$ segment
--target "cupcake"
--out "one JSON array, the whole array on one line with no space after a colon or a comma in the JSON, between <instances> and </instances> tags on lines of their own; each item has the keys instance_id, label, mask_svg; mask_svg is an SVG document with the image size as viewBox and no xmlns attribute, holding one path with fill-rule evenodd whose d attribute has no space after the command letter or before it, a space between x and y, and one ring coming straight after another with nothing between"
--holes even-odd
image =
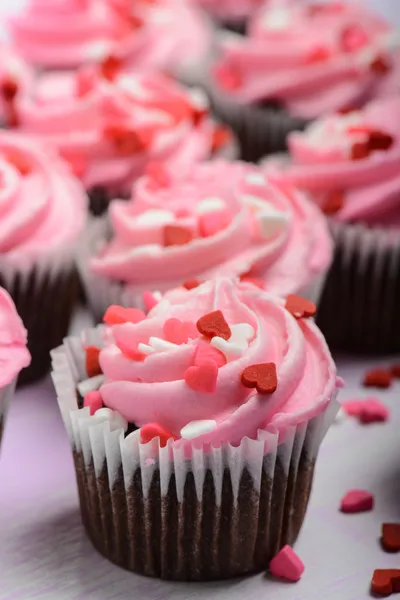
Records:
<instances>
[{"instance_id":1,"label":"cupcake","mask_svg":"<svg viewBox=\"0 0 400 600\"><path fill-rule=\"evenodd\" d=\"M221 40L221 51L209 79L208 85L215 113L232 126L239 136L244 158L255 160L268 153L281 151L286 148L286 136L290 131L303 128L310 120L333 111L359 107L375 96L382 81L390 71L391 63L390 49L394 42L394 33L384 20L357 3L279 3L268 4L260 10L250 22L248 37L243 37L230 34Z\"/></svg>"},{"instance_id":2,"label":"cupcake","mask_svg":"<svg viewBox=\"0 0 400 600\"><path fill-rule=\"evenodd\" d=\"M267 569L268 562L284 544L294 544L306 513L318 447L336 411L336 369L323 337L307 314L313 314L309 302L297 297L287 300L271 295L253 285L220 278L191 290L175 290L146 316L139 310L112 306L104 317L110 328L88 330L82 338L66 338L63 346L53 352L53 377L64 422L68 432L74 456L83 523L94 546L112 562L140 574L176 580L205 580L229 578Z\"/></svg>"},{"instance_id":3,"label":"cupcake","mask_svg":"<svg viewBox=\"0 0 400 600\"><path fill-rule=\"evenodd\" d=\"M245 163L216 160L190 167L186 172L169 170L161 164L151 164L148 174L137 182L130 203L116 200L111 203L108 217L91 223L79 254L79 267L89 303L96 318L100 320L109 304L120 304L148 309L163 294L172 288L187 286L221 275L249 279L273 293L287 294L299 292L316 302L331 260L332 245L325 218L319 210L293 188L272 185L257 167Z\"/></svg>"},{"instance_id":4,"label":"cupcake","mask_svg":"<svg viewBox=\"0 0 400 600\"><path fill-rule=\"evenodd\" d=\"M196 7L189 6L184 0L156 0L149 2L145 0L65 0L44 3L40 0L29 0L25 9L10 20L10 31L15 44L25 58L39 68L48 70L75 69L89 62L96 61L113 53L127 64L147 70L155 68L171 71L174 75L193 76L200 69L210 50L212 39L212 29L207 19Z\"/></svg>"},{"instance_id":5,"label":"cupcake","mask_svg":"<svg viewBox=\"0 0 400 600\"><path fill-rule=\"evenodd\" d=\"M202 8L207 11L219 27L225 28L239 33L244 34L246 30L246 25L249 17L255 13L266 0L193 0L194 4L198 4Z\"/></svg>"},{"instance_id":6,"label":"cupcake","mask_svg":"<svg viewBox=\"0 0 400 600\"><path fill-rule=\"evenodd\" d=\"M327 117L314 123L303 133L293 133L289 138L290 157L271 159L267 162L267 171L273 179L285 184L298 186L327 213L331 215L336 244L335 256L319 308L318 321L330 344L337 349L361 352L398 352L400 348L400 320L397 308L400 300L400 96L372 103L361 111Z\"/></svg>"},{"instance_id":7,"label":"cupcake","mask_svg":"<svg viewBox=\"0 0 400 600\"><path fill-rule=\"evenodd\" d=\"M3 42L0 42L0 123L2 128L16 125L16 116L15 103L17 98L20 93L27 94L33 84L33 74L29 66L18 56L13 48Z\"/></svg>"},{"instance_id":8,"label":"cupcake","mask_svg":"<svg viewBox=\"0 0 400 600\"><path fill-rule=\"evenodd\" d=\"M22 369L30 364L30 356L27 346L27 334L22 322L16 311L14 303L6 291L0 288L0 361L1 365L0 374L0 444L1 442L8 406L14 391L17 376Z\"/></svg>"},{"instance_id":9,"label":"cupcake","mask_svg":"<svg viewBox=\"0 0 400 600\"><path fill-rule=\"evenodd\" d=\"M37 142L14 133L2 131L0 135L0 171L2 185L0 207L0 285L6 289L14 300L17 310L28 332L28 346L32 356L32 365L21 373L20 381L25 382L39 378L47 372L50 363L49 350L62 341L68 330L71 314L75 304L78 285L78 278L74 262L74 247L85 225L87 210L87 198L81 185L70 173L68 166Z\"/></svg>"},{"instance_id":10,"label":"cupcake","mask_svg":"<svg viewBox=\"0 0 400 600\"><path fill-rule=\"evenodd\" d=\"M185 88L160 73L145 73L129 74L121 70L119 62L111 57L97 66L85 68L75 73L61 73L45 74L40 78L32 95L21 99L18 103L19 129L44 140L55 148L70 164L75 173L80 177L91 198L93 212L98 215L106 209L111 196L129 197L132 182L144 173L148 163L152 161L167 161L174 170L180 171L184 166L220 153L234 158L236 152L233 138L225 128L221 128L209 115L206 96L199 90Z\"/></svg>"}]
</instances>

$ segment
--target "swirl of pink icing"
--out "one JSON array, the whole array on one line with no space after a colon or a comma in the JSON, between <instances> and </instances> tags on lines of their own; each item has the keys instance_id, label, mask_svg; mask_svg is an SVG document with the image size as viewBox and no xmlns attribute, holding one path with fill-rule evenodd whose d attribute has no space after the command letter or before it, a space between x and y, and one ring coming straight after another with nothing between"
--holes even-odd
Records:
<instances>
[{"instance_id":1,"label":"swirl of pink icing","mask_svg":"<svg viewBox=\"0 0 400 600\"><path fill-rule=\"evenodd\" d=\"M184 427L192 421L215 420L212 430L196 438L196 442L216 444L228 441L234 444L246 436L256 438L258 430L272 427L280 430L311 418L323 410L333 396L336 386L336 369L323 337L311 320L297 320L285 309L285 300L270 295L249 284L242 284L222 277L190 291L178 291L171 294L137 324L128 323L112 327L113 341L100 353L100 361L106 380L100 390L104 404L140 427L155 421L179 438ZM241 352L219 367L214 392L197 391L186 383L187 371L193 364L200 345L211 347L195 328L187 343L172 345L148 355L142 360L128 359L129 350L135 350L139 344L156 344L155 338L165 339L165 323L170 319L195 324L200 317L219 309L232 330L240 325L249 331ZM276 392L270 395L260 395L241 384L241 374L246 367L266 362L276 364L278 386Z\"/></svg>"},{"instance_id":2,"label":"swirl of pink icing","mask_svg":"<svg viewBox=\"0 0 400 600\"><path fill-rule=\"evenodd\" d=\"M33 83L33 73L31 69L18 55L13 48L4 43L0 43L0 119L9 122L12 115L10 113L10 106L19 94L25 94L29 92Z\"/></svg>"},{"instance_id":3,"label":"swirl of pink icing","mask_svg":"<svg viewBox=\"0 0 400 600\"><path fill-rule=\"evenodd\" d=\"M0 287L0 388L2 388L12 382L12 381L24 367L29 366L31 359L29 352L26 347L27 343L27 333L20 318L17 313L13 302L8 293Z\"/></svg>"},{"instance_id":4,"label":"swirl of pink icing","mask_svg":"<svg viewBox=\"0 0 400 600\"><path fill-rule=\"evenodd\" d=\"M373 97L390 63L389 48L393 42L393 33L387 23L357 3L331 2L325 3L273 3L261 9L250 24L249 36L245 38L228 38L223 45L223 51L215 69L215 76L217 84L239 102L251 103L266 100L279 101L293 114L308 118L314 118L324 113L346 108L358 107Z\"/></svg>"},{"instance_id":5,"label":"swirl of pink icing","mask_svg":"<svg viewBox=\"0 0 400 600\"><path fill-rule=\"evenodd\" d=\"M23 268L44 256L74 242L82 231L86 221L87 205L87 197L79 182L70 173L68 166L46 148L34 141L17 134L2 131L0 135L0 255L1 259Z\"/></svg>"},{"instance_id":6,"label":"swirl of pink icing","mask_svg":"<svg viewBox=\"0 0 400 600\"><path fill-rule=\"evenodd\" d=\"M98 60L113 52L131 64L138 65L143 69L154 68L174 68L176 61L180 64L199 60L206 51L210 42L210 29L201 14L194 8L187 6L180 0L68 0L29 0L27 8L11 20L10 27L14 42L21 52L29 61L38 66L53 69L77 68L85 63Z\"/></svg>"},{"instance_id":7,"label":"swirl of pink icing","mask_svg":"<svg viewBox=\"0 0 400 600\"><path fill-rule=\"evenodd\" d=\"M308 193L312 199L323 208L328 210L333 195L342 194L342 199L334 216L338 221L362 221L371 224L400 225L400 98L394 97L372 103L363 110L350 113L346 115L334 115L315 122L303 133L293 133L289 138L290 157L288 161L279 159L267 161L267 172L275 180L299 187ZM368 149L371 132L376 136L383 136L383 148Z\"/></svg>"},{"instance_id":8,"label":"swirl of pink icing","mask_svg":"<svg viewBox=\"0 0 400 600\"><path fill-rule=\"evenodd\" d=\"M105 185L117 193L129 192L132 181L143 174L149 161L160 160L168 162L179 171L183 166L209 157L212 153L215 137L215 124L208 115L206 98L196 91L189 91L162 74L128 74L119 70L112 78L103 77L101 68L89 67L75 73L62 73L45 75L39 80L34 98L23 98L18 104L18 113L21 130L44 140L57 149L68 162L87 188L98 185Z\"/></svg>"},{"instance_id":9,"label":"swirl of pink icing","mask_svg":"<svg viewBox=\"0 0 400 600\"><path fill-rule=\"evenodd\" d=\"M185 172L173 173L158 165L153 174L140 180L134 189L132 202L113 201L110 208L110 216L114 232L113 240L91 261L92 269L100 275L123 281L133 286L143 286L164 291L195 277L202 281L219 275L236 276L250 272L253 277L262 279L268 290L281 293L297 292L328 267L331 257L331 242L323 215L296 190L274 185L266 179L257 167L240 162L230 163L220 160L194 166ZM186 244L174 239L176 229L188 237ZM173 240L167 239L172 230Z\"/></svg>"}]
</instances>

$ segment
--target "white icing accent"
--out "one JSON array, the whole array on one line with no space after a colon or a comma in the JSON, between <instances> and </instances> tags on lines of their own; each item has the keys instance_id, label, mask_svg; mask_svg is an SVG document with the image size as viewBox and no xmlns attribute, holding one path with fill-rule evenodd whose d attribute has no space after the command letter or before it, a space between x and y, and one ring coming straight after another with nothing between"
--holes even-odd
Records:
<instances>
[{"instance_id":1,"label":"white icing accent","mask_svg":"<svg viewBox=\"0 0 400 600\"><path fill-rule=\"evenodd\" d=\"M181 437L185 439L193 439L202 435L208 433L212 431L216 428L217 424L215 420L198 420L188 423L181 431Z\"/></svg>"},{"instance_id":2,"label":"white icing accent","mask_svg":"<svg viewBox=\"0 0 400 600\"><path fill-rule=\"evenodd\" d=\"M265 14L263 19L263 23L264 27L270 30L277 31L284 30L289 26L291 19L291 15L289 10L284 7L279 6L274 8L267 10Z\"/></svg>"},{"instance_id":3,"label":"white icing accent","mask_svg":"<svg viewBox=\"0 0 400 600\"><path fill-rule=\"evenodd\" d=\"M118 87L127 93L135 98L143 100L147 100L151 97L148 91L142 84L139 79L136 78L131 75L121 75L118 79Z\"/></svg>"},{"instance_id":4,"label":"white icing accent","mask_svg":"<svg viewBox=\"0 0 400 600\"><path fill-rule=\"evenodd\" d=\"M156 337L150 337L149 341L149 345L159 352L169 351L169 350L177 348L177 345L166 340Z\"/></svg>"},{"instance_id":5,"label":"white icing accent","mask_svg":"<svg viewBox=\"0 0 400 600\"><path fill-rule=\"evenodd\" d=\"M138 351L143 354L148 355L150 355L156 353L156 349L151 346L143 343L139 343L138 346Z\"/></svg>"},{"instance_id":6,"label":"white icing accent","mask_svg":"<svg viewBox=\"0 0 400 600\"><path fill-rule=\"evenodd\" d=\"M200 88L194 88L188 91L193 105L198 108L207 110L209 107L209 103L208 98L204 91Z\"/></svg>"},{"instance_id":7,"label":"white icing accent","mask_svg":"<svg viewBox=\"0 0 400 600\"><path fill-rule=\"evenodd\" d=\"M170 211L161 209L151 209L144 212L138 216L135 220L135 224L141 226L154 226L167 224L172 222L175 220L174 213Z\"/></svg>"},{"instance_id":8,"label":"white icing accent","mask_svg":"<svg viewBox=\"0 0 400 600\"><path fill-rule=\"evenodd\" d=\"M215 212L226 208L226 204L223 199L216 197L208 197L200 201L196 206L196 212L199 214L203 214Z\"/></svg>"},{"instance_id":9,"label":"white icing accent","mask_svg":"<svg viewBox=\"0 0 400 600\"><path fill-rule=\"evenodd\" d=\"M288 225L289 221L289 216L286 214L277 210L271 205L271 207L264 208L262 212L257 215L257 219L260 225L261 234L262 234L264 238L268 240L274 237L284 231Z\"/></svg>"},{"instance_id":10,"label":"white icing accent","mask_svg":"<svg viewBox=\"0 0 400 600\"><path fill-rule=\"evenodd\" d=\"M108 408L102 408L97 411L91 418L97 420L99 423L107 421L109 422L111 431L115 431L119 429L127 430L128 424L125 418L118 412Z\"/></svg>"},{"instance_id":11,"label":"white icing accent","mask_svg":"<svg viewBox=\"0 0 400 600\"><path fill-rule=\"evenodd\" d=\"M210 345L216 348L222 352L225 356L228 361L233 360L241 356L246 352L248 348L248 344L246 340L238 341L228 341L220 337L215 337L211 339Z\"/></svg>"},{"instance_id":12,"label":"white icing accent","mask_svg":"<svg viewBox=\"0 0 400 600\"><path fill-rule=\"evenodd\" d=\"M157 255L161 253L162 249L161 245L155 244L144 244L146 245L137 246L129 249L129 257L136 257L153 255Z\"/></svg>"},{"instance_id":13,"label":"white icing accent","mask_svg":"<svg viewBox=\"0 0 400 600\"><path fill-rule=\"evenodd\" d=\"M250 324L246 323L240 323L230 326L231 332L231 336L230 341L239 341L239 342L243 341L250 342L255 336L255 332L253 328Z\"/></svg>"},{"instance_id":14,"label":"white icing accent","mask_svg":"<svg viewBox=\"0 0 400 600\"><path fill-rule=\"evenodd\" d=\"M85 49L85 55L87 60L95 62L98 62L104 59L109 55L111 51L111 46L109 42L103 41L97 41L87 45Z\"/></svg>"},{"instance_id":15,"label":"white icing accent","mask_svg":"<svg viewBox=\"0 0 400 600\"><path fill-rule=\"evenodd\" d=\"M260 173L251 173L246 176L246 182L252 185L262 186L266 184L266 180L264 176Z\"/></svg>"},{"instance_id":16,"label":"white icing accent","mask_svg":"<svg viewBox=\"0 0 400 600\"><path fill-rule=\"evenodd\" d=\"M162 295L161 291L157 290L153 292L153 298L159 302L163 299L163 295Z\"/></svg>"},{"instance_id":17,"label":"white icing accent","mask_svg":"<svg viewBox=\"0 0 400 600\"><path fill-rule=\"evenodd\" d=\"M78 383L77 388L81 396L83 397L89 392L93 391L97 391L104 382L104 375L97 375L97 376L89 378L85 380Z\"/></svg>"}]
</instances>

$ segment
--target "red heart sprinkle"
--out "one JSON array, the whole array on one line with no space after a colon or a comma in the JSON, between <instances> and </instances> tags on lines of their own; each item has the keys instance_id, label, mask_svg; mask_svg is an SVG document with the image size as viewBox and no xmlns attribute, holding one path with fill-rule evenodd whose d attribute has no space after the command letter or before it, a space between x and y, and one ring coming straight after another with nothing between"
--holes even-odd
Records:
<instances>
[{"instance_id":1,"label":"red heart sprinkle","mask_svg":"<svg viewBox=\"0 0 400 600\"><path fill-rule=\"evenodd\" d=\"M109 81L113 81L116 77L121 68L121 60L115 56L110 55L101 62L100 67L100 71L102 76Z\"/></svg>"},{"instance_id":2,"label":"red heart sprinkle","mask_svg":"<svg viewBox=\"0 0 400 600\"><path fill-rule=\"evenodd\" d=\"M179 245L184 245L190 243L193 239L193 234L191 230L186 227L181 226L177 225L166 225L164 228L164 247Z\"/></svg>"},{"instance_id":3,"label":"red heart sprinkle","mask_svg":"<svg viewBox=\"0 0 400 600\"><path fill-rule=\"evenodd\" d=\"M374 505L374 496L370 492L363 490L350 490L342 499L340 508L341 512L349 514L365 512L372 510Z\"/></svg>"},{"instance_id":4,"label":"red heart sprinkle","mask_svg":"<svg viewBox=\"0 0 400 600\"><path fill-rule=\"evenodd\" d=\"M275 392L277 388L277 375L275 363L263 363L261 364L248 366L242 373L241 380L243 385L248 388L256 388L258 393L263 394L271 394Z\"/></svg>"},{"instance_id":5,"label":"red heart sprinkle","mask_svg":"<svg viewBox=\"0 0 400 600\"><path fill-rule=\"evenodd\" d=\"M264 289L264 284L263 280L246 273L240 276L240 281L241 281L245 283L250 283L257 287L261 289Z\"/></svg>"},{"instance_id":6,"label":"red heart sprinkle","mask_svg":"<svg viewBox=\"0 0 400 600\"><path fill-rule=\"evenodd\" d=\"M191 290L196 288L201 284L198 280L194 279L190 280L188 280L183 283L183 287L187 289L187 290Z\"/></svg>"},{"instance_id":7,"label":"red heart sprinkle","mask_svg":"<svg viewBox=\"0 0 400 600\"><path fill-rule=\"evenodd\" d=\"M149 312L156 306L157 306L160 300L160 299L156 297L155 293L154 293L149 290L143 292L142 297L144 306L146 311Z\"/></svg>"},{"instance_id":8,"label":"red heart sprinkle","mask_svg":"<svg viewBox=\"0 0 400 600\"><path fill-rule=\"evenodd\" d=\"M340 191L335 190L328 193L324 204L322 208L324 213L329 216L337 213L343 208L344 204L344 193Z\"/></svg>"},{"instance_id":9,"label":"red heart sprinkle","mask_svg":"<svg viewBox=\"0 0 400 600\"><path fill-rule=\"evenodd\" d=\"M221 87L227 90L232 91L239 89L243 84L243 78L239 72L232 67L225 66L215 69L214 74L217 81Z\"/></svg>"},{"instance_id":10,"label":"red heart sprinkle","mask_svg":"<svg viewBox=\"0 0 400 600\"><path fill-rule=\"evenodd\" d=\"M94 346L88 346L85 351L86 356L85 357L85 365L86 371L89 377L94 377L103 373L99 361L99 355L101 350Z\"/></svg>"},{"instance_id":11,"label":"red heart sprinkle","mask_svg":"<svg viewBox=\"0 0 400 600\"><path fill-rule=\"evenodd\" d=\"M350 156L351 160L362 160L369 157L371 153L371 148L370 150L369 142L358 142L354 144L353 145L351 149L351 154Z\"/></svg>"},{"instance_id":12,"label":"red heart sprinkle","mask_svg":"<svg viewBox=\"0 0 400 600\"><path fill-rule=\"evenodd\" d=\"M371 584L372 591L377 594L384 595L389 595L396 592L400 592L400 569L378 569L374 571L374 572Z\"/></svg>"},{"instance_id":13,"label":"red heart sprinkle","mask_svg":"<svg viewBox=\"0 0 400 600\"><path fill-rule=\"evenodd\" d=\"M292 294L287 296L285 307L296 319L312 317L316 314L316 305L311 301L294 294Z\"/></svg>"},{"instance_id":14,"label":"red heart sprinkle","mask_svg":"<svg viewBox=\"0 0 400 600\"><path fill-rule=\"evenodd\" d=\"M13 102L16 97L18 93L18 83L14 79L10 78L4 78L0 85L0 92L4 100L9 103Z\"/></svg>"},{"instance_id":15,"label":"red heart sprinkle","mask_svg":"<svg viewBox=\"0 0 400 600\"><path fill-rule=\"evenodd\" d=\"M390 370L381 368L377 368L369 371L365 374L363 382L364 387L374 387L378 388L385 389L389 388L392 384L393 376Z\"/></svg>"},{"instance_id":16,"label":"red heart sprinkle","mask_svg":"<svg viewBox=\"0 0 400 600\"><path fill-rule=\"evenodd\" d=\"M195 366L199 366L206 361L210 360L216 363L219 368L225 365L227 362L225 355L217 349L212 346L207 342L200 339L197 346L195 351L194 362Z\"/></svg>"},{"instance_id":17,"label":"red heart sprinkle","mask_svg":"<svg viewBox=\"0 0 400 600\"><path fill-rule=\"evenodd\" d=\"M122 306L116 305L111 305L107 310L103 318L103 322L108 325L115 325L127 323L131 323L135 324L142 321L147 317L143 311L136 308L126 308Z\"/></svg>"},{"instance_id":18,"label":"red heart sprinkle","mask_svg":"<svg viewBox=\"0 0 400 600\"><path fill-rule=\"evenodd\" d=\"M392 366L391 371L394 377L396 378L400 378L400 364L396 364Z\"/></svg>"},{"instance_id":19,"label":"red heart sprinkle","mask_svg":"<svg viewBox=\"0 0 400 600\"><path fill-rule=\"evenodd\" d=\"M328 48L321 46L320 46L311 51L309 55L307 57L307 61L308 63L312 63L321 62L327 60L331 57L331 52Z\"/></svg>"},{"instance_id":20,"label":"red heart sprinkle","mask_svg":"<svg viewBox=\"0 0 400 600\"><path fill-rule=\"evenodd\" d=\"M90 407L90 415L92 416L99 410L103 408L103 403L101 395L99 391L90 391L85 395L83 405L85 407Z\"/></svg>"},{"instance_id":21,"label":"red heart sprinkle","mask_svg":"<svg viewBox=\"0 0 400 600\"><path fill-rule=\"evenodd\" d=\"M386 150L390 149L394 142L393 138L391 135L381 131L374 130L369 133L369 146L371 150Z\"/></svg>"},{"instance_id":22,"label":"red heart sprinkle","mask_svg":"<svg viewBox=\"0 0 400 600\"><path fill-rule=\"evenodd\" d=\"M146 444L154 439L158 437L160 440L160 447L165 447L170 439L176 440L178 438L163 427L157 423L150 423L145 425L140 428L140 435L141 443Z\"/></svg>"},{"instance_id":23,"label":"red heart sprinkle","mask_svg":"<svg viewBox=\"0 0 400 600\"><path fill-rule=\"evenodd\" d=\"M128 156L142 151L147 146L138 132L126 129L121 126L113 126L107 126L104 130L104 136L114 144L115 148L121 155Z\"/></svg>"},{"instance_id":24,"label":"red heart sprinkle","mask_svg":"<svg viewBox=\"0 0 400 600\"><path fill-rule=\"evenodd\" d=\"M226 145L232 141L232 135L231 131L228 127L224 126L216 126L212 135L211 150L215 152L226 146Z\"/></svg>"},{"instance_id":25,"label":"red heart sprinkle","mask_svg":"<svg viewBox=\"0 0 400 600\"><path fill-rule=\"evenodd\" d=\"M194 339L198 337L198 332L196 327L194 323L190 322L182 322L180 319L172 318L167 320L164 324L163 330L167 340L178 345L185 344L190 340L188 339Z\"/></svg>"},{"instance_id":26,"label":"red heart sprinkle","mask_svg":"<svg viewBox=\"0 0 400 600\"><path fill-rule=\"evenodd\" d=\"M200 125L204 118L208 115L208 111L207 108L202 108L194 106L192 106L192 119L195 126L196 126Z\"/></svg>"},{"instance_id":27,"label":"red heart sprinkle","mask_svg":"<svg viewBox=\"0 0 400 600\"><path fill-rule=\"evenodd\" d=\"M388 552L396 552L400 551L400 523L383 523L382 526L382 535L381 540L383 548Z\"/></svg>"},{"instance_id":28,"label":"red heart sprinkle","mask_svg":"<svg viewBox=\"0 0 400 600\"><path fill-rule=\"evenodd\" d=\"M358 25L350 25L345 27L341 33L341 47L344 52L349 53L355 52L366 46L370 40L368 35L365 30Z\"/></svg>"},{"instance_id":29,"label":"red heart sprinkle","mask_svg":"<svg viewBox=\"0 0 400 600\"><path fill-rule=\"evenodd\" d=\"M203 316L198 320L196 325L199 332L207 338L211 339L214 337L220 337L228 341L231 336L231 330L229 326L224 317L223 313L219 310L212 312L207 314Z\"/></svg>"},{"instance_id":30,"label":"red heart sprinkle","mask_svg":"<svg viewBox=\"0 0 400 600\"><path fill-rule=\"evenodd\" d=\"M190 366L185 372L184 379L188 387L196 391L203 393L215 393L218 375L218 365L212 360L205 360L197 366Z\"/></svg>"},{"instance_id":31,"label":"red heart sprinkle","mask_svg":"<svg viewBox=\"0 0 400 600\"><path fill-rule=\"evenodd\" d=\"M383 56L377 56L370 64L370 69L375 73L378 75L386 75L390 72L391 68L391 66L387 59Z\"/></svg>"}]
</instances>

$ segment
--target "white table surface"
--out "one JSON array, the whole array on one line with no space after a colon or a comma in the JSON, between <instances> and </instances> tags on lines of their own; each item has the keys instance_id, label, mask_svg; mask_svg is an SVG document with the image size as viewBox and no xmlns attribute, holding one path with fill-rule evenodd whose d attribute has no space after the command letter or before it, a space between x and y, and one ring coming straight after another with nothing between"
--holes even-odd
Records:
<instances>
[{"instance_id":1,"label":"white table surface","mask_svg":"<svg viewBox=\"0 0 400 600\"><path fill-rule=\"evenodd\" d=\"M379 393L379 397L392 408L390 423L362 426L350 419L332 427L322 445L308 515L296 548L307 567L303 578L297 585L267 580L264 575L229 582L206 584L176 584L142 578L123 571L100 557L86 539L80 522L72 462L69 447L57 409L51 381L46 381L18 392L11 409L3 443L0 465L0 600L131 600L229 600L362 600L369 597L369 581L374 568L400 568L400 556L383 553L378 542L382 521L400 521L400 381L390 391ZM344 515L337 511L341 496L350 488L365 488L376 494L376 506L373 512L361 515ZM366 366L375 366L377 361L338 360L339 372L348 382L341 398L362 397L366 394L359 384ZM400 0L368 0L371 4L400 24ZM18 9L25 0L0 0L0 16Z\"/></svg>"}]
</instances>

